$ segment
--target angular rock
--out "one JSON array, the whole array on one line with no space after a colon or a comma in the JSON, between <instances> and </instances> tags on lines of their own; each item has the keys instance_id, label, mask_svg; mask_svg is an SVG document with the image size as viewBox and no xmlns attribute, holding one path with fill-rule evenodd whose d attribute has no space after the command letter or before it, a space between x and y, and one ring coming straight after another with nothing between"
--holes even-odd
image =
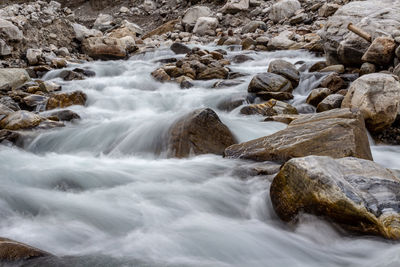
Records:
<instances>
[{"instance_id":1,"label":"angular rock","mask_svg":"<svg viewBox=\"0 0 400 267\"><path fill-rule=\"evenodd\" d=\"M325 67L318 71L323 72L335 72L340 74L345 72L345 67L343 65L339 64L335 65L332 65Z\"/></svg>"},{"instance_id":2,"label":"angular rock","mask_svg":"<svg viewBox=\"0 0 400 267\"><path fill-rule=\"evenodd\" d=\"M40 49L28 49L26 55L27 60L30 65L37 65L42 56L42 50Z\"/></svg>"},{"instance_id":3,"label":"angular rock","mask_svg":"<svg viewBox=\"0 0 400 267\"><path fill-rule=\"evenodd\" d=\"M283 166L273 181L270 190L270 195L274 210L283 221L291 221L301 212L309 213L324 217L338 224L348 230L370 235L376 235L391 239L400 239L400 221L399 206L400 180L394 172L371 161L354 158L333 159L329 157L310 156L290 160Z\"/></svg>"},{"instance_id":4,"label":"angular rock","mask_svg":"<svg viewBox=\"0 0 400 267\"><path fill-rule=\"evenodd\" d=\"M100 31L93 29L90 30L84 26L80 24L74 23L76 24L72 24L73 29L75 33L75 37L77 40L82 42L85 39L91 37L102 37L103 34Z\"/></svg>"},{"instance_id":5,"label":"angular rock","mask_svg":"<svg viewBox=\"0 0 400 267\"><path fill-rule=\"evenodd\" d=\"M329 89L334 93L335 93L341 89L345 88L346 84L344 80L336 73L331 73L325 78L321 81L320 87Z\"/></svg>"},{"instance_id":6,"label":"angular rock","mask_svg":"<svg viewBox=\"0 0 400 267\"><path fill-rule=\"evenodd\" d=\"M182 22L183 27L189 31L194 27L197 21L200 17L209 17L212 13L210 9L208 7L204 6L196 6L188 9L185 13L183 17L181 22Z\"/></svg>"},{"instance_id":7,"label":"angular rock","mask_svg":"<svg viewBox=\"0 0 400 267\"><path fill-rule=\"evenodd\" d=\"M332 93L330 89L326 88L315 88L317 89L313 89L310 94L306 100L306 103L311 105L315 107L317 107L319 103L329 95Z\"/></svg>"},{"instance_id":8,"label":"angular rock","mask_svg":"<svg viewBox=\"0 0 400 267\"><path fill-rule=\"evenodd\" d=\"M0 18L0 37L4 38L5 40L14 41L18 42L22 40L24 36L23 37L23 33L19 28L9 21L4 19Z\"/></svg>"},{"instance_id":9,"label":"angular rock","mask_svg":"<svg viewBox=\"0 0 400 267\"><path fill-rule=\"evenodd\" d=\"M169 131L169 156L181 158L190 156L191 155L195 155L211 153L221 155L226 147L230 146L236 142L234 137L226 125L221 122L217 114L212 110L208 108L204 109L199 109L194 111L175 122Z\"/></svg>"},{"instance_id":10,"label":"angular rock","mask_svg":"<svg viewBox=\"0 0 400 267\"><path fill-rule=\"evenodd\" d=\"M91 37L86 39L82 43L82 49L86 54L95 59L101 59L105 60L114 59L124 59L127 55L125 44L119 39L108 37Z\"/></svg>"},{"instance_id":11,"label":"angular rock","mask_svg":"<svg viewBox=\"0 0 400 267\"><path fill-rule=\"evenodd\" d=\"M4 40L0 39L0 56L6 56L10 55L12 50L10 46L8 46L6 42Z\"/></svg>"},{"instance_id":12,"label":"angular rock","mask_svg":"<svg viewBox=\"0 0 400 267\"><path fill-rule=\"evenodd\" d=\"M359 75L362 76L368 74L374 73L376 72L376 68L374 64L366 62L361 65Z\"/></svg>"},{"instance_id":13,"label":"angular rock","mask_svg":"<svg viewBox=\"0 0 400 267\"><path fill-rule=\"evenodd\" d=\"M249 5L250 1L248 0L228 0L221 10L223 13L227 13L234 14L241 11L245 11L249 9Z\"/></svg>"},{"instance_id":14,"label":"angular rock","mask_svg":"<svg viewBox=\"0 0 400 267\"><path fill-rule=\"evenodd\" d=\"M331 3L325 3L318 11L319 16L324 17L328 17L334 14L341 6L337 4Z\"/></svg>"},{"instance_id":15,"label":"angular rock","mask_svg":"<svg viewBox=\"0 0 400 267\"><path fill-rule=\"evenodd\" d=\"M289 92L289 93L293 91L293 88L291 82L287 79L279 75L272 73L261 73L256 75L255 75L251 81L248 87L248 92L250 93L269 92Z\"/></svg>"},{"instance_id":16,"label":"angular rock","mask_svg":"<svg viewBox=\"0 0 400 267\"><path fill-rule=\"evenodd\" d=\"M297 10L301 9L301 5L299 1L295 0L282 0L272 5L270 10L269 17L275 23L287 18L289 18L294 15Z\"/></svg>"},{"instance_id":17,"label":"angular rock","mask_svg":"<svg viewBox=\"0 0 400 267\"><path fill-rule=\"evenodd\" d=\"M108 14L99 14L97 18L94 23L93 28L97 30L104 31L108 30L112 28L114 23L114 17Z\"/></svg>"},{"instance_id":18,"label":"angular rock","mask_svg":"<svg viewBox=\"0 0 400 267\"><path fill-rule=\"evenodd\" d=\"M202 17L198 18L193 30L193 33L199 35L199 36L208 35L212 36L215 35L215 31L218 26L219 23L217 18L211 17Z\"/></svg>"},{"instance_id":19,"label":"angular rock","mask_svg":"<svg viewBox=\"0 0 400 267\"><path fill-rule=\"evenodd\" d=\"M252 21L243 26L241 33L243 34L248 33L254 33L257 29L266 30L267 30L267 25L262 21Z\"/></svg>"},{"instance_id":20,"label":"angular rock","mask_svg":"<svg viewBox=\"0 0 400 267\"><path fill-rule=\"evenodd\" d=\"M12 88L16 88L20 86L31 79L29 75L25 69L15 68L0 68L0 88L2 88L6 86L8 86Z\"/></svg>"},{"instance_id":21,"label":"angular rock","mask_svg":"<svg viewBox=\"0 0 400 267\"><path fill-rule=\"evenodd\" d=\"M322 112L334 109L342 107L341 106L341 104L344 98L344 96L340 94L332 94L328 96L319 103L316 110L318 112Z\"/></svg>"},{"instance_id":22,"label":"angular rock","mask_svg":"<svg viewBox=\"0 0 400 267\"><path fill-rule=\"evenodd\" d=\"M61 111L57 111L50 114L51 117L55 117L60 121L70 121L80 119L80 116L76 113L70 110L59 110Z\"/></svg>"},{"instance_id":23,"label":"angular rock","mask_svg":"<svg viewBox=\"0 0 400 267\"><path fill-rule=\"evenodd\" d=\"M289 92L267 92L264 91L256 93L256 96L262 99L263 100L267 100L274 99L283 101L284 100L289 100L294 98L293 94Z\"/></svg>"},{"instance_id":24,"label":"angular rock","mask_svg":"<svg viewBox=\"0 0 400 267\"><path fill-rule=\"evenodd\" d=\"M171 77L166 73L164 69L160 68L156 70L151 73L151 74L155 80L160 81L158 82L163 82L170 81L171 79Z\"/></svg>"},{"instance_id":25,"label":"angular rock","mask_svg":"<svg viewBox=\"0 0 400 267\"><path fill-rule=\"evenodd\" d=\"M223 67L210 67L212 68L207 68L203 71L197 74L196 79L201 80L220 79L226 79L228 76L229 72L227 68Z\"/></svg>"},{"instance_id":26,"label":"angular rock","mask_svg":"<svg viewBox=\"0 0 400 267\"><path fill-rule=\"evenodd\" d=\"M171 20L163 24L155 29L151 31L146 33L142 38L143 40L147 38L151 37L155 35L161 35L168 32L172 32L173 31L175 26L179 21L179 19L173 19L175 20Z\"/></svg>"},{"instance_id":27,"label":"angular rock","mask_svg":"<svg viewBox=\"0 0 400 267\"><path fill-rule=\"evenodd\" d=\"M362 76L352 83L342 103L342 108L359 108L364 117L367 128L371 131L379 131L391 125L395 120L398 113L400 102L400 83L392 75L380 73L375 73Z\"/></svg>"},{"instance_id":28,"label":"angular rock","mask_svg":"<svg viewBox=\"0 0 400 267\"><path fill-rule=\"evenodd\" d=\"M47 104L46 109L49 110L57 108L63 108L68 107L74 105L85 105L87 98L86 94L81 91L73 91L75 92L67 93L60 93L51 95L48 100Z\"/></svg>"},{"instance_id":29,"label":"angular rock","mask_svg":"<svg viewBox=\"0 0 400 267\"><path fill-rule=\"evenodd\" d=\"M375 39L374 39L372 43L369 47L368 49L362 57L362 61L372 63L381 66L385 66L389 64L390 64L394 57L395 47L396 49L396 44L394 40L392 38L388 37L379 37Z\"/></svg>"},{"instance_id":30,"label":"angular rock","mask_svg":"<svg viewBox=\"0 0 400 267\"><path fill-rule=\"evenodd\" d=\"M284 162L292 158L301 157L312 155L328 156L336 158L349 157L349 156L372 160L372 157L363 118L359 111L347 109L337 109L329 111L310 115L304 115L297 119L291 122L287 128L271 135L228 147L224 153L225 157L248 159L258 161L273 161Z\"/></svg>"},{"instance_id":31,"label":"angular rock","mask_svg":"<svg viewBox=\"0 0 400 267\"><path fill-rule=\"evenodd\" d=\"M279 34L279 35L272 38L269 42L267 47L271 50L286 50L290 49L295 46L296 42L290 39L293 34L292 32L288 31L284 31Z\"/></svg>"},{"instance_id":32,"label":"angular rock","mask_svg":"<svg viewBox=\"0 0 400 267\"><path fill-rule=\"evenodd\" d=\"M298 114L298 112L296 108L287 103L273 99L270 100L264 103L258 104L254 104L243 107L240 111L241 114L248 115L252 115L257 114L265 116L271 116L283 114Z\"/></svg>"},{"instance_id":33,"label":"angular rock","mask_svg":"<svg viewBox=\"0 0 400 267\"><path fill-rule=\"evenodd\" d=\"M270 62L268 69L268 73L269 72L280 75L288 79L291 83L293 88L295 88L298 86L300 79L300 74L296 67L292 64L286 61L277 59L279 60L274 60Z\"/></svg>"},{"instance_id":34,"label":"angular rock","mask_svg":"<svg viewBox=\"0 0 400 267\"><path fill-rule=\"evenodd\" d=\"M12 113L0 121L0 128L8 130L18 130L36 127L43 120L40 116L30 112L24 110L20 110L13 113Z\"/></svg>"}]
</instances>

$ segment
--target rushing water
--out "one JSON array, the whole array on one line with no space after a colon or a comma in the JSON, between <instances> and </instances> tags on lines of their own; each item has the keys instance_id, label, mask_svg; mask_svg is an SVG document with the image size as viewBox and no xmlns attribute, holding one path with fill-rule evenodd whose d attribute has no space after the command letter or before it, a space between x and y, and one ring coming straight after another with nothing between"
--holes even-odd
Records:
<instances>
[{"instance_id":1,"label":"rushing water","mask_svg":"<svg viewBox=\"0 0 400 267\"><path fill-rule=\"evenodd\" d=\"M261 116L239 116L239 108L229 112L217 110L218 103L227 98L246 95L248 82L255 73L266 71L269 61L278 57L294 63L301 61L311 63L320 60L307 52L291 51L248 54L256 60L231 66L232 70L248 74L242 84L228 88L212 89L213 81L196 82L194 88L183 90L173 83L162 84L153 80L149 74L158 66L157 60L174 56L169 50L159 50L155 52L136 56L127 61L95 62L78 66L94 70L98 76L81 81L63 82L56 78L57 70L44 77L62 84L65 91L82 89L88 96L87 107L70 107L82 116L82 121L67 124L66 127L44 132L26 144L24 149L0 147L0 216L0 236L18 240L58 255L67 266L255 266L400 266L400 246L377 238L344 236L330 225L312 216L303 216L297 227L281 223L274 213L269 198L270 177L254 176L244 170L248 162L224 159L215 155L205 155L182 159L169 159L165 157L165 137L169 127L177 118L197 108L209 107L216 111L224 123L229 127L240 142L271 134L287 126L274 122L262 122ZM321 80L303 72L301 83L291 104L310 113L311 108L304 104L306 96ZM375 161L392 168L400 168L398 147L372 147ZM36 266L54 266L54 262L39 262ZM234 50L229 56L242 53Z\"/></svg>"}]
</instances>

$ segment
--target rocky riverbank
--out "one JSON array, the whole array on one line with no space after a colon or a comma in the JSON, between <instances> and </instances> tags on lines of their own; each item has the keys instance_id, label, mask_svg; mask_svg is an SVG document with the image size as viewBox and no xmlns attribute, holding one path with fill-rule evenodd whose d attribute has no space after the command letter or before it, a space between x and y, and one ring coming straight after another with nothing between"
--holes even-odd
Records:
<instances>
[{"instance_id":1,"label":"rocky riverbank","mask_svg":"<svg viewBox=\"0 0 400 267\"><path fill-rule=\"evenodd\" d=\"M24 141L43 132L73 125L81 115L67 108L78 105L88 105L88 97L84 89L65 91L61 83L97 77L93 69L76 67L80 63L98 60L127 60L132 56L143 55L168 46L176 56L157 61L158 67L151 72L151 77L161 85L176 84L183 90L194 87L197 82L210 81L214 90L222 90L243 84L248 73L235 70L235 64L250 64L254 59L247 53L286 50L305 50L326 59L310 65L299 62L293 63L277 58L250 79L243 94L238 98L225 99L218 104L218 110L225 112L237 112L242 116L258 116L260 121L285 123L288 127L271 135L240 143L214 110L207 108L196 109L178 119L167 129L164 144L166 157L184 158L211 153L234 159L262 162L267 165L271 162L281 165L279 173L267 171L269 176L274 176L270 190L270 197L277 215L284 221L296 221L301 213L310 213L321 217L349 231L396 240L400 239L400 173L374 164L369 141L394 145L400 144L399 134L400 130L400 3L393 0L344 1L282 0L278 1L230 0L226 2L198 1L161 1L145 0L144 2L120 1L116 3L108 1L9 1L0 7L0 141L3 145L24 147ZM38 257L51 258L55 256L8 239L0 239L0 260L7 261L31 260ZM304 75L320 80L301 105L295 105L294 96ZM46 80L46 75L55 69L61 84ZM255 172L264 175L262 167ZM239 51L231 57L229 51Z\"/></svg>"}]
</instances>

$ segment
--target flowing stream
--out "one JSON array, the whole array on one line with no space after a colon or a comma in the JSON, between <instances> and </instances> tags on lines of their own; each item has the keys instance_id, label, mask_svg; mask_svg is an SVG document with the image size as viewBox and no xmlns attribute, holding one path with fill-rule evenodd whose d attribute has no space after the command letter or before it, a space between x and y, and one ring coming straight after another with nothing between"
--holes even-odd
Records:
<instances>
[{"instance_id":1,"label":"flowing stream","mask_svg":"<svg viewBox=\"0 0 400 267\"><path fill-rule=\"evenodd\" d=\"M246 96L248 83L253 75L267 70L269 61L279 58L301 65L312 63L322 59L301 51L249 53L255 60L233 65L230 69L250 75L239 78L243 83L233 87L216 89L211 88L215 81L196 81L193 88L183 90L175 83L160 84L151 78L150 73L160 65L157 60L176 56L166 48L135 56L126 61L94 62L71 66L92 69L97 76L81 81L64 82L56 77L58 71L49 72L44 78L62 84L65 91L82 90L89 96L86 107L76 106L69 108L82 116L80 121L69 123L63 128L46 131L26 142L24 150L5 146L0 147L0 236L24 242L57 255L66 266L207 266L211 267L244 266L400 266L400 245L372 237L359 237L341 233L331 225L311 216L303 215L298 225L285 225L275 216L269 198L270 177L253 175L245 171L250 162L231 160L214 155L195 156L185 159L166 159L165 141L169 126L181 116L197 108L208 107L213 109L241 142L268 135L285 128L284 124L273 122L262 122L262 117L239 115L240 107L230 112L218 110L218 103L227 98ZM316 87L322 77L317 78L304 72L300 85L295 91L295 99L290 102L304 112L313 112L304 102L311 89ZM400 148L392 146L372 146L374 160L390 168L400 168ZM39 262L36 266L55 266L50 262ZM243 52L230 51L228 58Z\"/></svg>"}]
</instances>

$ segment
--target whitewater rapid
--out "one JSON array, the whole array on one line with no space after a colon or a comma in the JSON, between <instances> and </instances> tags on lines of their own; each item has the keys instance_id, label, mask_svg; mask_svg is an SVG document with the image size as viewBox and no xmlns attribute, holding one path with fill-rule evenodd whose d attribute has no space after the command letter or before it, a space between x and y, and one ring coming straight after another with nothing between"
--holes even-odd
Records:
<instances>
[{"instance_id":1,"label":"whitewater rapid","mask_svg":"<svg viewBox=\"0 0 400 267\"><path fill-rule=\"evenodd\" d=\"M247 96L247 86L254 73L266 71L271 60L281 58L300 66L322 60L307 52L293 51L247 53L256 60L230 66L232 70L246 74L241 85L216 89L211 88L215 81L195 82L193 88L183 90L175 83L160 84L151 78L150 73L159 66L158 60L176 56L166 48L135 56L126 61L92 62L68 67L88 68L96 72L96 76L82 81L65 82L56 77L59 70L48 73L44 78L62 84L65 91L82 90L89 96L86 107L76 106L69 108L79 114L82 119L60 128L45 132L26 140L23 149L0 146L0 235L26 243L57 255L66 266L207 266L211 267L246 266L400 266L400 245L372 237L359 237L341 233L332 226L312 216L303 215L298 225L285 225L275 216L269 198L270 176L255 176L250 170L253 163L227 159L214 155L204 155L181 159L166 158L165 142L168 129L177 118L197 108L208 107L216 111L240 142L271 134L285 128L285 124L274 122L262 122L262 117L239 115L240 107L230 112L218 110L217 106L223 99ZM306 96L322 80L305 72L291 102L302 111L311 112L312 108L304 104ZM390 168L400 168L400 148L393 146L373 146L374 160ZM230 51L227 58L243 52Z\"/></svg>"}]
</instances>

